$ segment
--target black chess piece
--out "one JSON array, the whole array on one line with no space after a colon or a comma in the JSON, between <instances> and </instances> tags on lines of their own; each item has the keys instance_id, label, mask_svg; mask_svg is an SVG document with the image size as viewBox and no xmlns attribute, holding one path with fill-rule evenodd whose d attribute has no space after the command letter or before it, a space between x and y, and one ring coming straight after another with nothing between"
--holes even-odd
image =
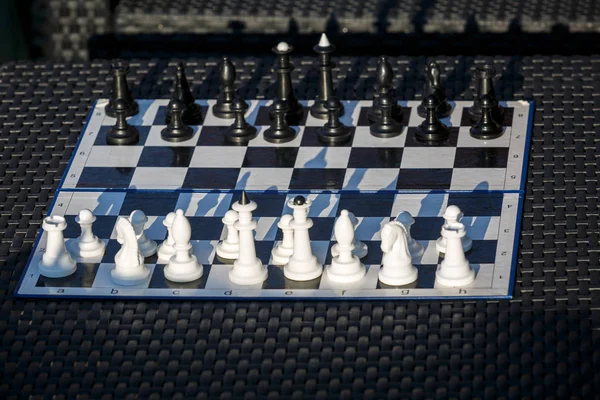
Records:
<instances>
[{"instance_id":1,"label":"black chess piece","mask_svg":"<svg viewBox=\"0 0 600 400\"><path fill-rule=\"evenodd\" d=\"M449 131L446 125L441 122L437 114L437 108L438 104L435 95L431 94L425 98L426 115L425 120L419 125L415 133L415 136L418 141L435 144L443 141L447 139L449 135Z\"/></svg>"},{"instance_id":2,"label":"black chess piece","mask_svg":"<svg viewBox=\"0 0 600 400\"><path fill-rule=\"evenodd\" d=\"M368 118L370 122L376 122L381 116L380 94L384 85L390 93L390 101L392 101L392 117L397 121L402 121L403 108L393 100L393 91L392 84L394 76L393 69L386 56L381 56L378 61L376 71L376 83L374 89L373 100L372 105L368 112Z\"/></svg>"},{"instance_id":3,"label":"black chess piece","mask_svg":"<svg viewBox=\"0 0 600 400\"><path fill-rule=\"evenodd\" d=\"M125 101L121 99L116 99L114 102L114 111L116 114L116 123L108 131L106 135L106 143L109 145L134 145L138 143L139 139L139 131L133 126L129 125L126 119L127 117L127 113L130 111Z\"/></svg>"},{"instance_id":4,"label":"black chess piece","mask_svg":"<svg viewBox=\"0 0 600 400\"><path fill-rule=\"evenodd\" d=\"M109 102L105 109L106 115L110 117L116 117L116 100L119 99L123 100L126 106L126 110L125 116L128 117L135 115L139 112L139 105L133 98L127 83L126 77L129 71L129 67L124 61L119 61L111 64L111 72L113 77L111 94Z\"/></svg>"},{"instance_id":5,"label":"black chess piece","mask_svg":"<svg viewBox=\"0 0 600 400\"><path fill-rule=\"evenodd\" d=\"M213 115L218 118L225 119L233 118L235 113L231 110L231 106L235 98L235 87L236 71L234 66L228 57L223 57L219 69L219 78L221 82L220 94L214 107L213 108Z\"/></svg>"},{"instance_id":6,"label":"black chess piece","mask_svg":"<svg viewBox=\"0 0 600 400\"><path fill-rule=\"evenodd\" d=\"M426 81L423 100L417 109L418 115L425 118L427 114L426 98L430 95L434 95L436 102L436 113L439 118L444 118L449 116L452 111L452 107L448 101L444 88L441 82L441 73L439 65L435 62L430 62L425 69L426 75Z\"/></svg>"},{"instance_id":7,"label":"black chess piece","mask_svg":"<svg viewBox=\"0 0 600 400\"><path fill-rule=\"evenodd\" d=\"M200 105L196 103L185 75L185 65L180 61L177 66L172 98L180 100L184 105L185 108L182 117L183 122L188 125L197 125L201 124L203 120L202 109ZM165 118L165 123L169 125L171 117L170 113L168 109Z\"/></svg>"},{"instance_id":8,"label":"black chess piece","mask_svg":"<svg viewBox=\"0 0 600 400\"><path fill-rule=\"evenodd\" d=\"M351 129L342 123L339 118L339 114L342 108L340 101L334 97L330 97L325 106L328 112L328 121L318 130L318 139L323 143L327 145L337 145L345 143L349 141L351 137Z\"/></svg>"},{"instance_id":9,"label":"black chess piece","mask_svg":"<svg viewBox=\"0 0 600 400\"><path fill-rule=\"evenodd\" d=\"M326 35L322 34L320 41L313 49L319 56L319 68L320 72L319 79L319 94L314 104L310 109L311 116L312 116L318 119L328 119L329 112L326 106L327 103L330 98L334 97L334 92L332 76L332 70L335 65L331 60L331 53L335 51L335 46L330 43ZM341 107L339 115L343 115L344 110L343 105L339 103Z\"/></svg>"},{"instance_id":10,"label":"black chess piece","mask_svg":"<svg viewBox=\"0 0 600 400\"><path fill-rule=\"evenodd\" d=\"M284 42L281 42L271 50L277 55L276 67L274 69L277 74L276 89L276 97L287 104L286 118L288 123L293 125L297 125L303 117L303 108L296 98L292 86L291 73L294 69L294 65L290 62L290 55L293 51L293 47ZM273 109L275 103L273 103L271 109Z\"/></svg>"},{"instance_id":11,"label":"black chess piece","mask_svg":"<svg viewBox=\"0 0 600 400\"><path fill-rule=\"evenodd\" d=\"M302 205L306 204L306 199L305 197L301 195L298 195L294 197L293 202L294 205Z\"/></svg>"},{"instance_id":12,"label":"black chess piece","mask_svg":"<svg viewBox=\"0 0 600 400\"><path fill-rule=\"evenodd\" d=\"M392 113L394 103L391 98L390 89L383 85L379 86L379 106L381 113L376 121L370 125L370 131L371 135L382 138L389 138L399 136L402 132L402 125L393 118Z\"/></svg>"},{"instance_id":13,"label":"black chess piece","mask_svg":"<svg viewBox=\"0 0 600 400\"><path fill-rule=\"evenodd\" d=\"M285 143L291 141L296 137L296 133L294 129L288 125L286 117L288 111L288 107L287 103L281 100L278 100L274 102L271 112L271 117L272 121L271 125L264 133L264 139L269 142L274 143Z\"/></svg>"},{"instance_id":14,"label":"black chess piece","mask_svg":"<svg viewBox=\"0 0 600 400\"><path fill-rule=\"evenodd\" d=\"M163 140L170 142L180 142L188 140L192 138L194 134L193 129L182 121L182 116L185 109L184 103L178 99L171 99L168 106L171 117L170 123L161 131L161 136Z\"/></svg>"},{"instance_id":15,"label":"black chess piece","mask_svg":"<svg viewBox=\"0 0 600 400\"><path fill-rule=\"evenodd\" d=\"M477 66L474 76L477 78L477 94L473 106L468 109L468 112L471 120L475 122L481 120L482 109L481 100L483 95L487 95L490 99L490 100L496 104L492 112L492 116L494 120L500 123L502 122L505 109L498 104L493 83L493 79L496 75L496 70L492 65L486 64Z\"/></svg>"},{"instance_id":16,"label":"black chess piece","mask_svg":"<svg viewBox=\"0 0 600 400\"><path fill-rule=\"evenodd\" d=\"M257 129L246 121L244 115L248 107L244 101L236 97L231 106L231 109L235 115L234 123L230 126L225 134L225 139L229 142L236 144L243 144L247 143L256 136Z\"/></svg>"},{"instance_id":17,"label":"black chess piece","mask_svg":"<svg viewBox=\"0 0 600 400\"><path fill-rule=\"evenodd\" d=\"M492 113L497 105L494 99L487 95L482 95L479 102L481 109L481 117L477 123L470 128L470 135L474 138L481 140L489 140L497 138L503 135L504 131L503 127L495 120Z\"/></svg>"}]
</instances>

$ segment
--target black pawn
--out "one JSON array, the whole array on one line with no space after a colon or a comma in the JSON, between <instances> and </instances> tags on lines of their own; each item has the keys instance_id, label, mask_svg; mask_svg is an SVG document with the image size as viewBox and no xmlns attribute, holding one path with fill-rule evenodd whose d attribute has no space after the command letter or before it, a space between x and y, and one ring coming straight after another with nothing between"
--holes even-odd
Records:
<instances>
[{"instance_id":1,"label":"black pawn","mask_svg":"<svg viewBox=\"0 0 600 400\"><path fill-rule=\"evenodd\" d=\"M475 138L481 140L491 140L500 137L504 132L503 128L493 117L493 111L497 105L493 98L487 95L483 95L479 102L481 106L481 117L477 123L470 128L470 135Z\"/></svg>"},{"instance_id":2,"label":"black pawn","mask_svg":"<svg viewBox=\"0 0 600 400\"><path fill-rule=\"evenodd\" d=\"M203 119L201 107L195 101L185 74L185 66L181 61L177 66L172 99L178 99L183 103L185 108L182 116L182 120L185 124L192 125L197 125L201 124ZM166 125L170 123L171 115L167 110L165 121Z\"/></svg>"},{"instance_id":3,"label":"black pawn","mask_svg":"<svg viewBox=\"0 0 600 400\"><path fill-rule=\"evenodd\" d=\"M341 104L337 98L332 97L326 102L325 107L328 113L328 121L318 130L318 139L323 143L329 145L338 145L349 141L351 137L351 129L340 122L339 117L341 110L343 109Z\"/></svg>"},{"instance_id":4,"label":"black pawn","mask_svg":"<svg viewBox=\"0 0 600 400\"><path fill-rule=\"evenodd\" d=\"M335 49L334 45L330 43L326 35L322 34L321 39L318 44L313 47L313 49L319 56L319 94L314 104L310 109L311 116L312 116L318 119L328 119L328 111L326 104L330 98L334 97L334 91L332 75L332 71L334 64L331 60L331 53L333 53ZM343 107L340 102L341 107L340 114L341 116L343 113Z\"/></svg>"},{"instance_id":5,"label":"black pawn","mask_svg":"<svg viewBox=\"0 0 600 400\"><path fill-rule=\"evenodd\" d=\"M476 67L475 76L477 79L477 94L473 106L468 109L471 120L475 122L481 120L482 108L481 100L483 95L487 95L490 99L490 100L496 104L492 111L492 115L495 120L499 122L502 121L504 113L504 108L498 105L493 83L493 79L496 75L496 71L494 67L488 64L487 64Z\"/></svg>"},{"instance_id":6,"label":"black pawn","mask_svg":"<svg viewBox=\"0 0 600 400\"><path fill-rule=\"evenodd\" d=\"M380 85L379 100L379 106L381 113L375 122L370 125L370 131L371 135L382 138L389 138L399 136L402 132L402 125L393 118L393 109L394 103L391 98L390 89Z\"/></svg>"},{"instance_id":7,"label":"black pawn","mask_svg":"<svg viewBox=\"0 0 600 400\"><path fill-rule=\"evenodd\" d=\"M177 99L172 99L169 104L168 107L171 117L170 123L161 132L162 139L169 142L180 142L188 140L192 138L194 134L193 129L189 126L183 123L182 118L183 112L185 108L183 102Z\"/></svg>"},{"instance_id":8,"label":"black pawn","mask_svg":"<svg viewBox=\"0 0 600 400\"><path fill-rule=\"evenodd\" d=\"M294 69L294 65L291 63L290 56L293 51L293 47L284 42L281 42L271 50L277 55L276 64L274 70L277 74L276 87L276 98L281 101L285 102L287 105L286 117L289 124L298 125L303 115L303 108L296 98L293 89L292 84L291 73Z\"/></svg>"},{"instance_id":9,"label":"black pawn","mask_svg":"<svg viewBox=\"0 0 600 400\"><path fill-rule=\"evenodd\" d=\"M240 99L235 99L230 109L234 112L235 118L234 123L229 128L225 134L226 140L232 143L239 144L243 144L247 143L256 136L257 130L255 127L246 122L244 115L248 107L244 101Z\"/></svg>"},{"instance_id":10,"label":"black pawn","mask_svg":"<svg viewBox=\"0 0 600 400\"><path fill-rule=\"evenodd\" d=\"M288 125L286 116L288 112L288 106L284 101L278 100L273 104L271 112L272 124L264 133L264 139L269 142L274 143L285 143L291 141L296 137L296 133L294 129Z\"/></svg>"},{"instance_id":11,"label":"black pawn","mask_svg":"<svg viewBox=\"0 0 600 400\"><path fill-rule=\"evenodd\" d=\"M106 141L108 145L134 145L138 143L139 139L139 133L136 128L128 124L127 119L128 107L124 100L118 98L114 103L115 106L114 110L116 114L116 123L108 131L106 135Z\"/></svg>"},{"instance_id":12,"label":"black pawn","mask_svg":"<svg viewBox=\"0 0 600 400\"><path fill-rule=\"evenodd\" d=\"M213 115L218 118L225 119L234 118L234 113L231 108L231 106L235 98L235 87L234 85L236 77L236 71L234 65L227 57L223 57L219 70L219 78L221 82L221 90L216 103L213 109Z\"/></svg>"},{"instance_id":13,"label":"black pawn","mask_svg":"<svg viewBox=\"0 0 600 400\"><path fill-rule=\"evenodd\" d=\"M119 99L123 100L125 104L125 116L128 117L135 115L139 112L139 107L137 102L133 98L128 86L126 77L129 71L128 65L123 62L116 62L111 65L111 72L113 77L111 95L109 102L105 110L106 114L110 117L116 117L116 100Z\"/></svg>"},{"instance_id":14,"label":"black pawn","mask_svg":"<svg viewBox=\"0 0 600 400\"><path fill-rule=\"evenodd\" d=\"M441 142L447 139L449 135L449 129L442 123L437 115L437 98L431 93L425 100L426 115L425 119L418 127L415 133L416 139L422 142L436 143Z\"/></svg>"},{"instance_id":15,"label":"black pawn","mask_svg":"<svg viewBox=\"0 0 600 400\"><path fill-rule=\"evenodd\" d=\"M444 118L449 116L452 111L452 107L448 102L444 87L441 82L441 73L439 65L435 62L430 62L426 68L426 82L423 100L417 109L418 115L425 118L427 114L426 98L430 95L434 95L436 102L436 113L439 118Z\"/></svg>"}]
</instances>

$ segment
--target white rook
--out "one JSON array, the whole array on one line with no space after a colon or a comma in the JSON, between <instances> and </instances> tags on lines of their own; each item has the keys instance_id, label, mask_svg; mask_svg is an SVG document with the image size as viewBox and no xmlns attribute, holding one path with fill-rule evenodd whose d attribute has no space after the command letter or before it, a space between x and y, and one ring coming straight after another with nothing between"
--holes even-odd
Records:
<instances>
[{"instance_id":1,"label":"white rook","mask_svg":"<svg viewBox=\"0 0 600 400\"><path fill-rule=\"evenodd\" d=\"M65 218L61 216L50 216L43 219L42 227L46 233L46 247L41 260L38 264L38 268L41 275L50 278L57 278L69 276L76 271L76 263L66 249L65 245L63 232L67 226Z\"/></svg>"}]
</instances>

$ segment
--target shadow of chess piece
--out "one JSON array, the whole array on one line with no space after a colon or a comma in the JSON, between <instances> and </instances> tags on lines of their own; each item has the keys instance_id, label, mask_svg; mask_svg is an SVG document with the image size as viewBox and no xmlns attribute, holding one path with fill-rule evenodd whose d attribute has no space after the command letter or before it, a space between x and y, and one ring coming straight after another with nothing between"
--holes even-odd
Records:
<instances>
[{"instance_id":1,"label":"shadow of chess piece","mask_svg":"<svg viewBox=\"0 0 600 400\"><path fill-rule=\"evenodd\" d=\"M106 135L106 143L109 145L134 145L138 143L139 139L139 133L136 128L128 124L127 119L128 108L126 102L121 99L117 99L115 102L116 123L108 131Z\"/></svg>"}]
</instances>

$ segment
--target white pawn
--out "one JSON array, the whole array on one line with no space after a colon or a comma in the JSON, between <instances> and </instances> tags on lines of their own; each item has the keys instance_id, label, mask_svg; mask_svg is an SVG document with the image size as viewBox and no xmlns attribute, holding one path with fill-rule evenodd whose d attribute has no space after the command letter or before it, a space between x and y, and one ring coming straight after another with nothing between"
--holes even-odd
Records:
<instances>
[{"instance_id":1,"label":"white pawn","mask_svg":"<svg viewBox=\"0 0 600 400\"><path fill-rule=\"evenodd\" d=\"M115 267L111 272L111 277L117 284L125 286L132 286L144 283L150 277L150 272L144 263L144 258L140 252L136 233L130 221L126 218L119 218L116 223L117 239L122 246L115 256Z\"/></svg>"},{"instance_id":2,"label":"white pawn","mask_svg":"<svg viewBox=\"0 0 600 400\"><path fill-rule=\"evenodd\" d=\"M441 237L437 239L436 246L436 250L440 253L445 253L446 249L446 241L443 234L445 227L461 221L464 215L458 207L453 205L449 205L446 209L443 215L445 222L441 230ZM466 253L468 251L472 248L472 241L470 237L466 235L466 229L463 224L463 229L465 230L465 234L462 240L463 249Z\"/></svg>"},{"instance_id":3,"label":"white pawn","mask_svg":"<svg viewBox=\"0 0 600 400\"><path fill-rule=\"evenodd\" d=\"M283 265L287 264L294 251L294 232L290 225L291 221L293 220L293 216L288 214L284 214L281 218L277 225L282 231L283 235L282 241L272 250L272 261L274 265Z\"/></svg>"},{"instance_id":4,"label":"white pawn","mask_svg":"<svg viewBox=\"0 0 600 400\"><path fill-rule=\"evenodd\" d=\"M406 234L407 238L408 248L413 259L417 259L423 255L424 251L424 247L412 237L411 232L411 228L415 221L411 214L406 211L402 211L397 215L396 220L404 226L406 230Z\"/></svg>"},{"instance_id":5,"label":"white pawn","mask_svg":"<svg viewBox=\"0 0 600 400\"><path fill-rule=\"evenodd\" d=\"M96 220L95 215L88 209L82 209L74 220L80 225L81 230L81 234L77 239L77 245L75 248L78 257L85 258L99 257L103 255L106 247L105 242L101 240L93 234L92 225Z\"/></svg>"},{"instance_id":6,"label":"white pawn","mask_svg":"<svg viewBox=\"0 0 600 400\"><path fill-rule=\"evenodd\" d=\"M257 228L257 224L252 217L252 212L257 208L257 204L249 199L245 191L243 191L240 200L232 205L233 209L238 212L238 220L234 225L235 229L239 232L239 256L234 262L232 267L229 271L229 278L231 282L241 285L253 285L261 283L267 279L268 273L267 269L256 255L253 230Z\"/></svg>"},{"instance_id":7,"label":"white pawn","mask_svg":"<svg viewBox=\"0 0 600 400\"><path fill-rule=\"evenodd\" d=\"M340 283L351 283L363 279L366 274L366 268L360 261L359 257L353 254L354 244L354 227L347 210L342 210L340 216L338 217L334 227L334 231L338 246L339 255L333 258L330 266L324 270L327 277L331 282Z\"/></svg>"},{"instance_id":8,"label":"white pawn","mask_svg":"<svg viewBox=\"0 0 600 400\"><path fill-rule=\"evenodd\" d=\"M144 212L140 210L135 210L129 215L129 220L131 223L138 238L138 242L140 251L144 258L148 257L156 253L157 245L155 241L151 240L146 236L145 229L145 224L147 223L148 219Z\"/></svg>"},{"instance_id":9,"label":"white pawn","mask_svg":"<svg viewBox=\"0 0 600 400\"><path fill-rule=\"evenodd\" d=\"M225 214L222 220L227 229L227 237L217 245L216 250L217 255L222 258L232 260L237 259L239 255L239 234L234 225L238 218L238 212L234 210L228 210Z\"/></svg>"},{"instance_id":10,"label":"white pawn","mask_svg":"<svg viewBox=\"0 0 600 400\"><path fill-rule=\"evenodd\" d=\"M354 239L353 243L354 247L353 254L360 258L364 258L368 253L368 246L364 243L360 241L354 235ZM352 212L348 212L348 216L352 224L354 231L358 225L359 221ZM338 244L337 243L332 246L331 253L333 257L337 257L339 254Z\"/></svg>"},{"instance_id":11,"label":"white pawn","mask_svg":"<svg viewBox=\"0 0 600 400\"><path fill-rule=\"evenodd\" d=\"M384 225L381 232L381 248L383 252L382 266L379 272L379 280L383 283L392 286L400 286L409 284L417 280L418 276L418 271L412 263L412 256L409 249L408 242L408 229L396 219Z\"/></svg>"},{"instance_id":12,"label":"white pawn","mask_svg":"<svg viewBox=\"0 0 600 400\"><path fill-rule=\"evenodd\" d=\"M172 225L176 214L173 212L169 212L166 216L162 223L167 229L167 238L158 246L157 253L159 258L163 260L168 260L175 254L175 250L174 246L175 242L172 236Z\"/></svg>"},{"instance_id":13,"label":"white pawn","mask_svg":"<svg viewBox=\"0 0 600 400\"><path fill-rule=\"evenodd\" d=\"M308 216L309 208L311 204L311 200L301 196L296 196L295 198L288 201L288 206L293 209L293 218L290 222L290 226L294 231L294 248L293 253L288 262L284 267L284 276L290 280L301 281L309 281L317 278L323 274L323 268L312 251L309 233L309 229L313 226L313 222Z\"/></svg>"},{"instance_id":14,"label":"white pawn","mask_svg":"<svg viewBox=\"0 0 600 400\"><path fill-rule=\"evenodd\" d=\"M38 264L38 268L41 275L50 278L59 278L68 276L74 273L77 268L76 263L66 249L63 232L67 226L65 218L61 216L49 216L43 219L42 227L46 233L46 247L42 257Z\"/></svg>"},{"instance_id":15,"label":"white pawn","mask_svg":"<svg viewBox=\"0 0 600 400\"><path fill-rule=\"evenodd\" d=\"M453 223L442 230L442 234L446 240L446 248L445 257L438 267L436 274L436 283L445 286L458 287L467 285L475 280L475 273L465 256L462 240L466 232L462 223L458 222Z\"/></svg>"},{"instance_id":16,"label":"white pawn","mask_svg":"<svg viewBox=\"0 0 600 400\"><path fill-rule=\"evenodd\" d=\"M190 242L191 236L191 226L182 209L178 209L174 218L171 229L174 242L175 255L171 257L168 264L164 269L164 275L167 280L174 282L190 282L199 279L203 274L203 267L199 264L195 255L191 254L192 246Z\"/></svg>"}]
</instances>

